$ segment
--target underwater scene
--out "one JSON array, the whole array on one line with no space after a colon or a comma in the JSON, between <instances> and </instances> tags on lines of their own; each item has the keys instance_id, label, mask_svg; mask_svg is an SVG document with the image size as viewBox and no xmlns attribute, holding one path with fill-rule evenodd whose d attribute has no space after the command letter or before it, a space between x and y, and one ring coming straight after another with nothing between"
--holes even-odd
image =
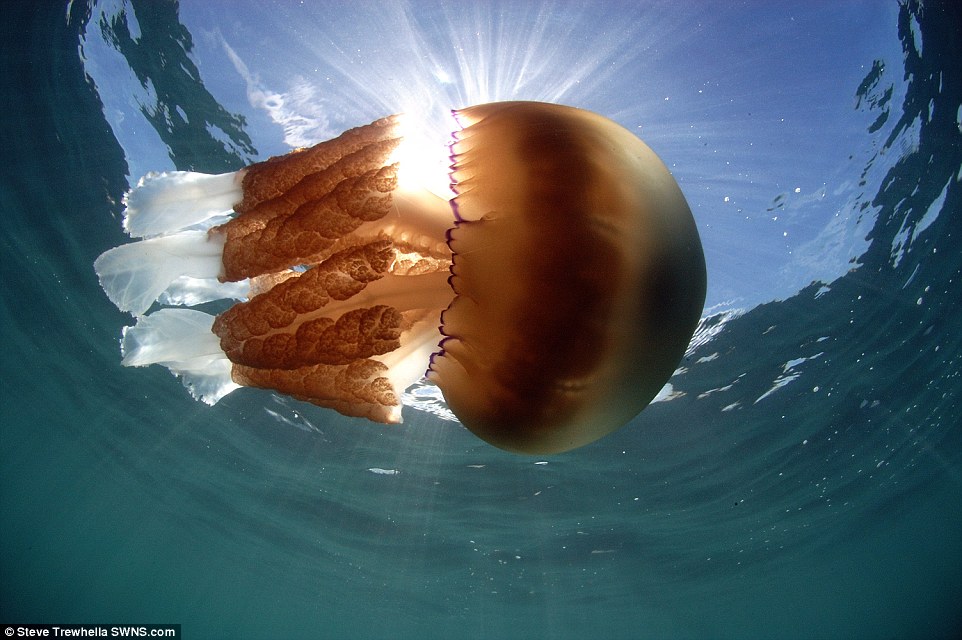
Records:
<instances>
[{"instance_id":1,"label":"underwater scene","mask_svg":"<svg viewBox=\"0 0 962 640\"><path fill-rule=\"evenodd\" d=\"M962 629L962 6L950 0L854 0L847 2L606 2L402 0L391 2L75 0L4 4L0 136L9 152L0 176L3 295L0 299L0 622L8 636L26 624L179 625L184 638L958 638ZM318 374L301 387L249 359L258 297L284 291L300 314L315 285L289 294L362 244L401 272L372 276L366 290L417 310L378 318L396 331L362 367L378 400L344 400L320 388L343 373ZM396 164L424 170L419 187L397 186L392 229L359 223L306 249L318 223L244 249L262 202L297 202L281 169L377 130L369 146L342 147L335 163L350 181L369 170L394 187L395 140L431 139ZM633 202L633 180L671 217L632 220L550 218L590 191L598 202ZM513 237L482 195L507 193L523 176L522 208L551 224ZM204 266L147 286L129 276L158 256L164 264ZM148 329L186 304L204 327L199 333ZM572 148L591 149L605 180L570 162ZM496 352L507 359L500 388L481 377ZM214 202L200 218L169 224L143 210L180 215ZM519 439L483 410L505 410L509 396ZM207 243L223 230L213 263L180 241ZM537 376L568 366L575 382L540 384ZM502 316L471 316L466 307L503 304ZM186 365L170 352L211 349ZM528 330L496 342L505 322ZM483 292L467 284L479 272L490 285ZM277 190L257 201L254 180ZM356 371L342 344L337 366ZM544 414L560 431L539 431Z\"/></svg>"}]
</instances>

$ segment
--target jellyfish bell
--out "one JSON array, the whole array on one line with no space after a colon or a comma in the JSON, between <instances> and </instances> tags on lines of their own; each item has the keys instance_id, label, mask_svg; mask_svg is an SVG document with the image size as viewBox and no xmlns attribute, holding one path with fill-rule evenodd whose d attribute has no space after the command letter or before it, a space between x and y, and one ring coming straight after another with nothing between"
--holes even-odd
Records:
<instances>
[{"instance_id":1,"label":"jellyfish bell","mask_svg":"<svg viewBox=\"0 0 962 640\"><path fill-rule=\"evenodd\" d=\"M245 298L216 317L193 316L190 323L165 318L190 309L163 309L140 319L124 336L125 364L162 363L180 376L196 396L212 403L239 385L265 387L351 415L383 422L400 422L401 392L424 376L440 388L449 407L469 430L495 446L522 453L554 453L579 447L620 428L647 405L668 380L683 355L701 314L706 288L705 264L695 224L681 191L661 160L633 134L600 115L566 106L528 102L504 102L459 109L448 152L452 198L422 176L424 162L401 118L386 118L323 143L222 176L167 174L146 179L128 195L127 230L145 239L107 251L94 264L107 294L121 309L142 316L153 303L194 305L217 297Z\"/></svg>"},{"instance_id":2,"label":"jellyfish bell","mask_svg":"<svg viewBox=\"0 0 962 640\"><path fill-rule=\"evenodd\" d=\"M457 112L463 127L453 145L456 225L450 234L456 298L443 314L441 352L432 359L429 377L443 390L446 401L465 426L490 443L516 451L547 453L579 447L619 428L645 407L664 385L684 353L699 318L705 295L705 267L698 235L686 201L670 173L650 149L624 128L594 113L551 104L492 103Z\"/></svg>"}]
</instances>

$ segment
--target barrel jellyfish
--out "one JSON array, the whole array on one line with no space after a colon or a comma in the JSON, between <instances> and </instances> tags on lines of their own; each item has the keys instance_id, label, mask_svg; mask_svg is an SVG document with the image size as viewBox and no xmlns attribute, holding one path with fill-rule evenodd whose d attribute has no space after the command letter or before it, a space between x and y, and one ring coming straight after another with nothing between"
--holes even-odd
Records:
<instances>
[{"instance_id":1,"label":"barrel jellyfish","mask_svg":"<svg viewBox=\"0 0 962 640\"><path fill-rule=\"evenodd\" d=\"M404 175L417 175L416 157L406 153L404 117L387 117L330 140L223 175L176 172L146 175L128 195L124 227L137 241L106 251L94 264L105 292L119 308L138 317L137 325L125 329L121 343L124 365L162 364L180 376L194 396L211 404L240 385L266 388L349 415L386 423L401 422L401 393L424 376L439 387L448 406L468 430L499 448L528 454L561 452L585 445L623 426L649 403L669 379L683 355L701 315L706 290L706 267L695 223L679 186L653 151L629 131L596 113L548 103L500 102L457 110L448 146L450 195L438 194ZM189 307L203 304L223 310L216 316Z\"/></svg>"}]
</instances>

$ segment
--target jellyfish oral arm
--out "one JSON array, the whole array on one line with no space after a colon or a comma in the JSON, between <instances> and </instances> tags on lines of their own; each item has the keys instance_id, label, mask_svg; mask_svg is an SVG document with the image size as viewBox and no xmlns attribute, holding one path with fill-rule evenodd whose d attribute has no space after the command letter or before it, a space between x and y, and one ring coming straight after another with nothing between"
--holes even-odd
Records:
<instances>
[{"instance_id":1,"label":"jellyfish oral arm","mask_svg":"<svg viewBox=\"0 0 962 640\"><path fill-rule=\"evenodd\" d=\"M182 381L194 398L212 405L240 386L231 379L232 364L221 350L217 338L210 330L215 317L199 311L187 309L162 309L150 315L140 318L135 326L125 328L121 342L122 362L123 366L146 366L152 364L163 365Z\"/></svg>"},{"instance_id":2,"label":"jellyfish oral arm","mask_svg":"<svg viewBox=\"0 0 962 640\"><path fill-rule=\"evenodd\" d=\"M151 238L113 248L99 256L94 265L102 286L108 297L121 310L140 317L179 279L182 287L189 287L189 281L180 280L187 277L196 281L194 289L210 289L208 294L198 296L197 301L234 297L236 289L221 289L215 284L222 271L223 238L209 235L206 231L190 230Z\"/></svg>"},{"instance_id":3,"label":"jellyfish oral arm","mask_svg":"<svg viewBox=\"0 0 962 640\"><path fill-rule=\"evenodd\" d=\"M233 213L233 208L242 196L241 184L246 173L242 171L214 175L180 171L148 174L139 180L137 187L130 191L125 199L126 210L123 229L132 237L153 237L196 226L212 226L208 222L213 219L218 219L222 222Z\"/></svg>"},{"instance_id":4,"label":"jellyfish oral arm","mask_svg":"<svg viewBox=\"0 0 962 640\"><path fill-rule=\"evenodd\" d=\"M102 285L116 306L139 317L137 325L126 330L122 345L125 366L163 365L181 378L195 396L211 404L241 385L271 388L345 413L383 422L400 422L400 392L424 376L430 356L440 340L439 318L454 296L448 284L450 259L445 235L453 220L448 201L408 180L400 184L392 157L400 144L394 118L353 130L336 140L219 177L180 172L147 176L127 195L127 231L150 237L106 251L94 264ZM217 318L193 309L164 309L145 315L155 302L190 305L224 298L243 300Z\"/></svg>"}]
</instances>

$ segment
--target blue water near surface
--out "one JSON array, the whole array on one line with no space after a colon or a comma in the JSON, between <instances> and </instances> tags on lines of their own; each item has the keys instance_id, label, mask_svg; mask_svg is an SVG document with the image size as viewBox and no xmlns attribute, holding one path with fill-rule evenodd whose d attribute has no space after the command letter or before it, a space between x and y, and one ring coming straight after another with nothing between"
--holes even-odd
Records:
<instances>
[{"instance_id":1,"label":"blue water near surface","mask_svg":"<svg viewBox=\"0 0 962 640\"><path fill-rule=\"evenodd\" d=\"M575 452L538 459L500 452L432 413L408 410L402 427L374 425L252 389L235 392L213 408L194 402L164 368L123 369L116 349L120 328L131 321L104 297L91 266L97 254L125 240L118 225L125 189L155 162L206 172L227 171L282 150L281 140L299 129L272 129L252 89L273 79L251 50L270 51L269 8L256 15L210 3L112 2L92 5L79 1L5 6L0 135L6 154L0 180L3 351L0 383L0 622L180 623L186 638L448 637L951 638L962 633L962 124L962 23L955 3L847 2L830 16L764 2L738 11L758 12L757 22L697 4L686 9L718 23L681 42L696 53L719 34L741 34L724 47L748 53L764 42L779 43L733 71L758 80L727 121L711 122L732 101L684 102L685 77L673 77L677 112L652 99L647 120L629 107L635 95L563 93L628 124L645 120L642 135L667 159L692 204L709 260L710 297L700 341L672 380L673 398L653 405L620 432ZM826 52L832 68L792 56L802 27L851 43L850 57ZM332 107L319 127L345 128L385 115ZM792 144L779 139L775 103L809 133ZM246 66L217 67L202 53L229 41ZM517 21L566 21L577 5L551 5L551 12L525 11ZM657 43L612 57L627 68L658 52ZM800 74L775 86L767 72L780 57ZM296 31L292 3L279 3L275 18ZM796 172L821 179L821 186L795 185L779 177ZM317 29L363 29L363 14ZM734 148L746 130L759 137L755 147ZM737 174L744 157L760 163L751 175ZM113 82L143 90L138 96L107 88ZM315 53L332 40L298 42ZM740 209L728 219L719 212L734 200ZM821 167L835 153L842 164Z\"/></svg>"}]
</instances>

